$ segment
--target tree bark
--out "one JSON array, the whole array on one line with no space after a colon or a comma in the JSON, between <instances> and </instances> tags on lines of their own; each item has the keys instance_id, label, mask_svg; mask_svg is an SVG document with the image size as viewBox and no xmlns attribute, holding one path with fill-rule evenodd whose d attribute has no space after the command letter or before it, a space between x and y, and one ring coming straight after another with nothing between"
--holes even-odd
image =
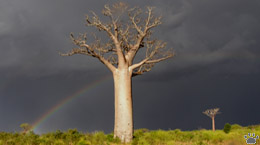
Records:
<instances>
[{"instance_id":1,"label":"tree bark","mask_svg":"<svg viewBox=\"0 0 260 145\"><path fill-rule=\"evenodd\" d=\"M113 73L114 81L115 101L115 112L114 133L114 138L118 137L121 141L122 142L127 143L132 141L133 135L133 123L132 94L132 88L131 84L132 72L127 68L119 69L118 67Z\"/></svg>"},{"instance_id":2,"label":"tree bark","mask_svg":"<svg viewBox=\"0 0 260 145\"><path fill-rule=\"evenodd\" d=\"M215 131L215 121L213 116L212 119L212 130Z\"/></svg>"}]
</instances>

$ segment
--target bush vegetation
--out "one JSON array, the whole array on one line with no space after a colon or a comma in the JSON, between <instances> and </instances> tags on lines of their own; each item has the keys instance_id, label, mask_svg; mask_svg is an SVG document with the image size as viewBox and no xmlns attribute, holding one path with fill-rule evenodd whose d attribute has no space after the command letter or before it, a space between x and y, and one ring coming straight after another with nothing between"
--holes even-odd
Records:
<instances>
[{"instance_id":1,"label":"bush vegetation","mask_svg":"<svg viewBox=\"0 0 260 145\"><path fill-rule=\"evenodd\" d=\"M230 126L230 131L228 134L223 131L225 130L217 130L214 132L210 130L206 130L204 129L200 130L188 131L182 131L178 129L165 131L166 130L155 130L141 129L135 130L134 134L134 138L131 145L243 145L247 142L243 135L247 135L249 133L255 133L256 135L260 135L260 125L254 125L245 127L235 124ZM59 130L55 132L45 133L47 134L38 135L31 131L25 134L16 132L14 133L0 132L0 145L119 145L121 144L119 139L114 139L112 134L104 134L104 132L82 133L77 131L77 129L70 129L67 131L63 132ZM260 145L259 140L257 140L257 145Z\"/></svg>"},{"instance_id":2,"label":"bush vegetation","mask_svg":"<svg viewBox=\"0 0 260 145\"><path fill-rule=\"evenodd\" d=\"M231 129L231 125L228 123L226 123L223 130L225 133L229 133Z\"/></svg>"}]
</instances>

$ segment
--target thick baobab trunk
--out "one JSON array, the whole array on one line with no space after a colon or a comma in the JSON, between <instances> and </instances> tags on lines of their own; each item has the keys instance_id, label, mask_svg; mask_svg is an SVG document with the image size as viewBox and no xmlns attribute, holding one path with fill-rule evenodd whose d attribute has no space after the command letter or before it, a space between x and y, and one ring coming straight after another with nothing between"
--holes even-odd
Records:
<instances>
[{"instance_id":1,"label":"thick baobab trunk","mask_svg":"<svg viewBox=\"0 0 260 145\"><path fill-rule=\"evenodd\" d=\"M215 131L215 121L213 116L212 119L212 130Z\"/></svg>"},{"instance_id":2,"label":"thick baobab trunk","mask_svg":"<svg viewBox=\"0 0 260 145\"><path fill-rule=\"evenodd\" d=\"M126 143L131 141L133 137L133 121L132 102L132 96L131 77L131 71L130 73L128 69L117 69L113 74L114 81L115 101L115 111L114 138L119 137L121 141Z\"/></svg>"}]
</instances>

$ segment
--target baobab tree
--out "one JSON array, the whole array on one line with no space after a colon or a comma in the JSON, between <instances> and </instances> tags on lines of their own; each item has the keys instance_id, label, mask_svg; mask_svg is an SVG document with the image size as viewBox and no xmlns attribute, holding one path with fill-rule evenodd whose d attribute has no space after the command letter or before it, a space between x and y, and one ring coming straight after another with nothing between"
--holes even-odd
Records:
<instances>
[{"instance_id":1,"label":"baobab tree","mask_svg":"<svg viewBox=\"0 0 260 145\"><path fill-rule=\"evenodd\" d=\"M131 8L125 3L119 2L112 5L105 5L102 14L105 16L103 22L95 12L92 12L92 17L86 16L86 20L87 26L91 26L104 33L105 33L106 39L101 41L101 38L94 34L92 34L94 39L90 44L87 40L87 36L90 37L85 33L76 37L71 33L71 38L73 42L77 47L66 53L60 54L63 56L70 56L76 54L82 54L96 58L108 68L113 74L114 85L115 107L114 134L114 138L118 137L123 142L130 142L133 137L133 126L132 91L132 77L140 75L150 71L155 64L173 56L173 51L166 48L166 43L160 40L158 40L152 37L152 29L156 27L162 23L160 16L155 16L154 7L147 7L144 14L142 9L137 7ZM142 56L139 61L135 59L137 54L138 53ZM101 35L104 39L104 35Z\"/></svg>"},{"instance_id":2,"label":"baobab tree","mask_svg":"<svg viewBox=\"0 0 260 145\"><path fill-rule=\"evenodd\" d=\"M212 119L212 130L215 131L215 116L221 112L217 112L219 111L219 108L215 108L213 109L208 109L205 111L203 113L208 116Z\"/></svg>"},{"instance_id":3,"label":"baobab tree","mask_svg":"<svg viewBox=\"0 0 260 145\"><path fill-rule=\"evenodd\" d=\"M22 133L25 134L29 132L30 130L31 132L32 126L31 125L27 123L24 123L19 126L23 129Z\"/></svg>"}]
</instances>

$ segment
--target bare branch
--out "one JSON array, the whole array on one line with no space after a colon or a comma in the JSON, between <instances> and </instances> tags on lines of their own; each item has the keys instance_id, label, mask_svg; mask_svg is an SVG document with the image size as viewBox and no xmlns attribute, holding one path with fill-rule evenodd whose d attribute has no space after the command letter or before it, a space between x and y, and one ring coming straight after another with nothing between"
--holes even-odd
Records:
<instances>
[{"instance_id":1,"label":"bare branch","mask_svg":"<svg viewBox=\"0 0 260 145\"><path fill-rule=\"evenodd\" d=\"M172 57L174 55L170 55L159 59L147 61L149 60L145 59L137 64L131 66L130 69L134 70L133 73L132 77L133 76L135 76L140 75L146 72L149 72L154 65L159 62L167 59Z\"/></svg>"},{"instance_id":2,"label":"bare branch","mask_svg":"<svg viewBox=\"0 0 260 145\"><path fill-rule=\"evenodd\" d=\"M103 15L109 18L108 22L101 21L99 16L95 12L91 12L92 16L90 17L86 15L87 26L92 26L96 28L100 31L104 31L110 39L104 43L98 38L94 35L94 43L87 43L87 34L80 34L76 39L72 33L71 38L74 44L78 46L78 48L73 48L70 52L60 55L65 56L70 56L76 54L82 54L87 55L98 58L98 59L112 70L119 68L128 67L133 73L133 75L137 75L142 74L151 70L154 65L159 62L167 59L173 56L173 53L164 49L167 44L157 40L152 40L151 36L153 28L161 24L161 18L154 15L154 7L147 7L145 17L143 17L141 8L136 8L129 9L127 5L122 2L111 5L105 5L103 11L102 10ZM145 53L145 57L139 63L133 64L134 59L137 53L141 48L146 49ZM126 17L129 20L125 20Z\"/></svg>"},{"instance_id":3,"label":"bare branch","mask_svg":"<svg viewBox=\"0 0 260 145\"><path fill-rule=\"evenodd\" d=\"M207 109L206 111L202 112L204 114L210 117L211 118L216 116L216 114L220 114L221 113L217 111L219 111L219 108L216 108L212 109Z\"/></svg>"},{"instance_id":4,"label":"bare branch","mask_svg":"<svg viewBox=\"0 0 260 145\"><path fill-rule=\"evenodd\" d=\"M121 37L120 42L120 44L124 52L128 52L131 46L130 41L129 43L130 39L129 41L129 35L130 31L129 33L130 26L128 25L127 24L125 30L120 29L118 32Z\"/></svg>"},{"instance_id":5,"label":"bare branch","mask_svg":"<svg viewBox=\"0 0 260 145\"><path fill-rule=\"evenodd\" d=\"M147 57L138 63L134 64L130 66L130 69L133 70L139 67L144 64L158 63L159 62L167 59L173 57L174 54L171 52L166 52L164 51L162 55L163 56L159 56L155 57L157 55L159 55L161 49L165 48L166 44L167 43L163 43L160 41L151 41L153 42L149 42L152 44L147 43L146 48L147 46L146 56ZM151 52L148 51L151 49ZM154 47L153 49L151 48Z\"/></svg>"},{"instance_id":6,"label":"bare branch","mask_svg":"<svg viewBox=\"0 0 260 145\"><path fill-rule=\"evenodd\" d=\"M153 11L154 7L147 7L148 11L147 14L148 12L148 16L146 21L145 30L143 31L148 31L148 30L161 24L162 23L161 20L162 17L161 16L159 17L154 18L153 22L151 23L150 24L151 18L152 20L154 16L153 15Z\"/></svg>"},{"instance_id":7,"label":"bare branch","mask_svg":"<svg viewBox=\"0 0 260 145\"><path fill-rule=\"evenodd\" d=\"M93 12L91 12L93 16L91 21L88 15L86 15L86 21L88 26L95 26L98 30L102 31L100 30L104 30L113 40L114 36L113 33L111 31L111 27L110 25L106 25L102 23L97 15Z\"/></svg>"},{"instance_id":8,"label":"bare branch","mask_svg":"<svg viewBox=\"0 0 260 145\"><path fill-rule=\"evenodd\" d=\"M138 33L142 35L143 33L142 29L141 31L142 28L138 26L138 23L141 21L137 20L136 22L136 17L140 15L142 13L141 9L137 8L139 9L135 8L133 8L129 10L129 17L131 21L131 22L136 30L137 30ZM131 13L134 12L133 14Z\"/></svg>"},{"instance_id":9,"label":"bare branch","mask_svg":"<svg viewBox=\"0 0 260 145\"><path fill-rule=\"evenodd\" d=\"M90 51L86 49L75 48L70 51L71 52L65 53L60 53L61 56L71 56L75 54L79 54L90 55L90 56L98 58L104 65L105 63L105 67L106 66L113 72L116 68L108 61L103 57L99 55L94 52L91 53Z\"/></svg>"},{"instance_id":10,"label":"bare branch","mask_svg":"<svg viewBox=\"0 0 260 145\"><path fill-rule=\"evenodd\" d=\"M169 54L169 55L159 59L151 60L145 62L144 64L153 63L157 63L161 61L165 60L174 56L174 54Z\"/></svg>"},{"instance_id":11,"label":"bare branch","mask_svg":"<svg viewBox=\"0 0 260 145\"><path fill-rule=\"evenodd\" d=\"M112 40L113 40L117 51L118 61L119 64L124 64L126 63L124 54L123 53L121 47L121 41L119 40L120 30L119 31L120 24L118 24L118 22L121 16L127 9L127 4L122 2L120 2L112 5L112 7L108 6L110 5L105 5L103 11L103 13L104 15L109 17L111 22L109 31L109 35L110 35ZM113 32L115 33L112 33L112 29L113 29ZM112 26L113 28L111 28Z\"/></svg>"},{"instance_id":12,"label":"bare branch","mask_svg":"<svg viewBox=\"0 0 260 145\"><path fill-rule=\"evenodd\" d=\"M144 64L140 66L140 67L133 71L132 75L133 77L138 75L142 75L143 73L148 72L151 70L154 65L154 63L152 64Z\"/></svg>"},{"instance_id":13,"label":"bare branch","mask_svg":"<svg viewBox=\"0 0 260 145\"><path fill-rule=\"evenodd\" d=\"M147 13L148 15L145 21L145 24L143 30L142 30L141 26L138 26L135 20L135 16L136 18L141 12L137 10L133 15L129 15L129 17L131 21L138 33L137 38L137 40L135 44L127 54L127 57L131 63L129 64L131 64L136 54L140 48L142 48L143 41L145 37L147 37L148 34L149 36L151 32L150 30L155 27L161 24L161 17L158 17L154 18L153 13L153 7L147 7Z\"/></svg>"},{"instance_id":14,"label":"bare branch","mask_svg":"<svg viewBox=\"0 0 260 145\"><path fill-rule=\"evenodd\" d=\"M114 71L116 68L107 60L103 57L101 53L107 53L111 51L115 51L112 46L110 49L103 49L105 48L101 46L100 41L98 38L95 43L91 44L91 46L86 43L87 37L86 39L86 34L81 34L78 38L74 38L74 36L75 35L71 34L71 38L74 44L79 46L79 48L73 48L70 52L66 53L60 53L61 56L71 56L75 54L81 54L88 55L94 57L98 59L104 64L112 71ZM95 52L96 49L99 52ZM106 44L109 45L109 43Z\"/></svg>"}]
</instances>

